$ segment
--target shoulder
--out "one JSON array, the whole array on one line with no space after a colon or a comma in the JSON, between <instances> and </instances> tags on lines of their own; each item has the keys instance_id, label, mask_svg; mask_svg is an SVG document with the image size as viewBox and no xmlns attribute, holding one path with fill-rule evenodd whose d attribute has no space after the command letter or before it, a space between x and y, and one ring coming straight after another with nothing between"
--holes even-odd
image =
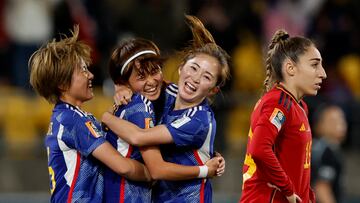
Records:
<instances>
[{"instance_id":1,"label":"shoulder","mask_svg":"<svg viewBox=\"0 0 360 203\"><path fill-rule=\"evenodd\" d=\"M133 94L133 95L130 102L126 105L121 106L116 110L115 115L117 116L124 117L120 115L131 115L135 113L144 112L154 113L153 112L153 105L151 101L149 100L144 96L140 94Z\"/></svg>"},{"instance_id":2,"label":"shoulder","mask_svg":"<svg viewBox=\"0 0 360 203\"><path fill-rule=\"evenodd\" d=\"M280 89L274 88L263 96L262 101L263 99L264 103L283 108L289 111L292 105L292 100L293 100L290 95Z\"/></svg>"},{"instance_id":3,"label":"shoulder","mask_svg":"<svg viewBox=\"0 0 360 203\"><path fill-rule=\"evenodd\" d=\"M172 95L170 96L176 97L176 96L178 92L178 87L177 85L173 83L169 83L169 85L168 83L165 90L168 95Z\"/></svg>"},{"instance_id":4,"label":"shoulder","mask_svg":"<svg viewBox=\"0 0 360 203\"><path fill-rule=\"evenodd\" d=\"M73 125L77 123L78 122L85 121L89 120L86 113L78 108L67 104L63 104L60 106L57 105L55 108L56 113L57 112L55 116L56 121L64 125Z\"/></svg>"},{"instance_id":5,"label":"shoulder","mask_svg":"<svg viewBox=\"0 0 360 203\"><path fill-rule=\"evenodd\" d=\"M205 105L202 105L194 107L188 109L184 115L192 120L197 120L202 123L207 124L213 123L214 115L210 107Z\"/></svg>"},{"instance_id":6,"label":"shoulder","mask_svg":"<svg viewBox=\"0 0 360 203\"><path fill-rule=\"evenodd\" d=\"M132 97L131 102L128 104L136 104L140 103L150 107L152 104L153 103L144 96L140 94L134 94Z\"/></svg>"}]
</instances>

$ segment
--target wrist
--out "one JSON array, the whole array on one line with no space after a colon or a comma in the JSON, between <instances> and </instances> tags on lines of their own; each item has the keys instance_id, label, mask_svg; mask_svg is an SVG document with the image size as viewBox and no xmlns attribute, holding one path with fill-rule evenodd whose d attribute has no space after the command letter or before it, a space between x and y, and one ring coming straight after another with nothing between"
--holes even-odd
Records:
<instances>
[{"instance_id":1,"label":"wrist","mask_svg":"<svg viewBox=\"0 0 360 203\"><path fill-rule=\"evenodd\" d=\"M200 166L199 167L199 171L198 178L206 178L208 174L208 166L204 165Z\"/></svg>"}]
</instances>

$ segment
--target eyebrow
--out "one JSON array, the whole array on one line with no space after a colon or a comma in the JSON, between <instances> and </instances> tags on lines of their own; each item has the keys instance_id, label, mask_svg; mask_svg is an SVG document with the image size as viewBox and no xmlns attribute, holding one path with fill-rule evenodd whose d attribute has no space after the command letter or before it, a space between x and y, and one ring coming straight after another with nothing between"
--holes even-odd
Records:
<instances>
[{"instance_id":1,"label":"eyebrow","mask_svg":"<svg viewBox=\"0 0 360 203\"><path fill-rule=\"evenodd\" d=\"M323 59L319 58L311 58L310 61L321 61Z\"/></svg>"},{"instance_id":2,"label":"eyebrow","mask_svg":"<svg viewBox=\"0 0 360 203\"><path fill-rule=\"evenodd\" d=\"M208 74L213 78L215 78L215 76L211 73L208 71L204 72ZM195 62L192 63L197 66L199 69L200 67L200 65Z\"/></svg>"},{"instance_id":3,"label":"eyebrow","mask_svg":"<svg viewBox=\"0 0 360 203\"><path fill-rule=\"evenodd\" d=\"M195 62L192 63L197 66L199 69L200 67L200 65Z\"/></svg>"}]
</instances>

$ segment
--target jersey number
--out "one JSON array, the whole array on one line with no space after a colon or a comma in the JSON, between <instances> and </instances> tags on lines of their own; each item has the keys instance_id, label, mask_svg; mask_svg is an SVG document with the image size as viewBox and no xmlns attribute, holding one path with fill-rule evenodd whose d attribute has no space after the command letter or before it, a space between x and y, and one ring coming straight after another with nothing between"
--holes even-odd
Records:
<instances>
[{"instance_id":1,"label":"jersey number","mask_svg":"<svg viewBox=\"0 0 360 203\"><path fill-rule=\"evenodd\" d=\"M244 165L248 167L246 172L243 175L243 188L244 186L245 181L251 178L255 172L256 170L256 165L250 154L246 154L245 160L244 161ZM253 134L251 129L250 128L248 136L250 140L251 141Z\"/></svg>"},{"instance_id":2,"label":"jersey number","mask_svg":"<svg viewBox=\"0 0 360 203\"><path fill-rule=\"evenodd\" d=\"M48 168L50 181L50 190L51 194L54 192L56 184L55 178L55 174L53 169L50 165ZM47 147L47 152L49 158L49 147Z\"/></svg>"},{"instance_id":3,"label":"jersey number","mask_svg":"<svg viewBox=\"0 0 360 203\"><path fill-rule=\"evenodd\" d=\"M305 154L305 158L304 169L308 169L310 167L311 155L311 149L312 141L308 141L306 144Z\"/></svg>"}]
</instances>

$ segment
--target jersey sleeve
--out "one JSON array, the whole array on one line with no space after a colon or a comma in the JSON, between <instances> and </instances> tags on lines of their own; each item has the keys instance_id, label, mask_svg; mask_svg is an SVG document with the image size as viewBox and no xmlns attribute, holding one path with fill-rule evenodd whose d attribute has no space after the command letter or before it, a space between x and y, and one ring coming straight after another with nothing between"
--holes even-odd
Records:
<instances>
[{"instance_id":1,"label":"jersey sleeve","mask_svg":"<svg viewBox=\"0 0 360 203\"><path fill-rule=\"evenodd\" d=\"M137 112L132 115L128 118L128 121L133 123L139 127L144 129L147 128L154 127L154 122L155 122L153 118L149 113L145 111L141 111L143 112Z\"/></svg>"},{"instance_id":2,"label":"jersey sleeve","mask_svg":"<svg viewBox=\"0 0 360 203\"><path fill-rule=\"evenodd\" d=\"M172 136L175 144L179 147L183 147L200 148L203 144L206 138L209 131L210 122L208 120L208 116L206 111L197 111L192 117L186 116L179 118L170 123L166 124L166 125Z\"/></svg>"},{"instance_id":3,"label":"jersey sleeve","mask_svg":"<svg viewBox=\"0 0 360 203\"><path fill-rule=\"evenodd\" d=\"M75 148L79 151L82 155L87 156L93 152L97 147L105 142L105 137L104 139L103 132L89 119L84 119L86 118L82 119L78 119L75 126L74 127L73 131L75 134L73 135Z\"/></svg>"},{"instance_id":4,"label":"jersey sleeve","mask_svg":"<svg viewBox=\"0 0 360 203\"><path fill-rule=\"evenodd\" d=\"M336 169L335 162L336 158L331 150L327 147L321 157L321 159L318 167L316 177L317 175L317 179L324 180L329 182L333 182L335 180L336 176Z\"/></svg>"},{"instance_id":5,"label":"jersey sleeve","mask_svg":"<svg viewBox=\"0 0 360 203\"><path fill-rule=\"evenodd\" d=\"M155 118L152 103L143 96L142 96L138 94L133 96L132 101L126 106L125 106L123 110L126 111L125 116L128 121L136 125L141 128L147 128L154 127Z\"/></svg>"},{"instance_id":6,"label":"jersey sleeve","mask_svg":"<svg viewBox=\"0 0 360 203\"><path fill-rule=\"evenodd\" d=\"M253 134L249 143L249 152L254 160L254 161L261 172L268 178L269 182L279 188L286 196L290 196L294 191L294 187L290 179L285 172L281 166L273 150L273 148L276 139L279 133L286 124L286 120L289 118L289 114L287 110L282 105L278 105L277 101L268 101L260 108L262 108L258 118L256 122L252 127Z\"/></svg>"}]
</instances>

